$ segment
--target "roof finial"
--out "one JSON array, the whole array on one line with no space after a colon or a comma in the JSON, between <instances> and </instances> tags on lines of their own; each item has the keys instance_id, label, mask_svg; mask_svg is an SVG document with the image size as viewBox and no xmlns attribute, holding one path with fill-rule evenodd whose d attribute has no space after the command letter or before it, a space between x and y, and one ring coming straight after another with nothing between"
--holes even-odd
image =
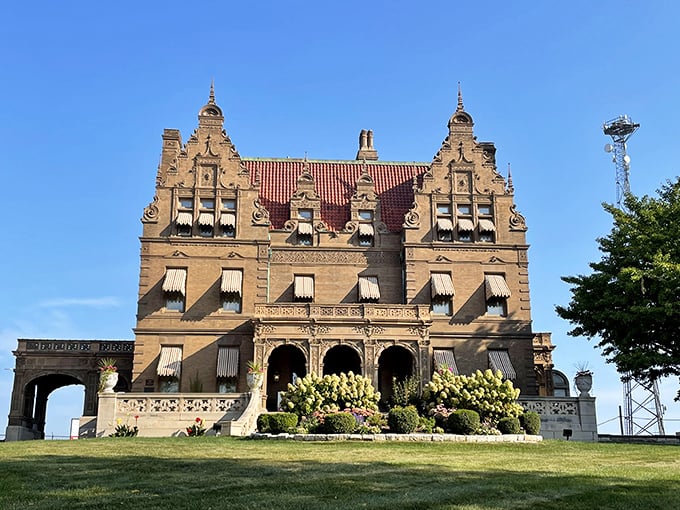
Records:
<instances>
[{"instance_id":1,"label":"roof finial","mask_svg":"<svg viewBox=\"0 0 680 510\"><path fill-rule=\"evenodd\" d=\"M508 165L508 171L507 188L507 192L510 193L514 193L514 187L512 179L511 168L511 166L509 162Z\"/></svg>"},{"instance_id":2,"label":"roof finial","mask_svg":"<svg viewBox=\"0 0 680 510\"><path fill-rule=\"evenodd\" d=\"M461 85L460 80L458 83L458 95L457 110L455 111L463 111L464 109L462 96Z\"/></svg>"},{"instance_id":3,"label":"roof finial","mask_svg":"<svg viewBox=\"0 0 680 510\"><path fill-rule=\"evenodd\" d=\"M214 79L215 78L211 79L211 83L210 90L209 99L208 103L211 104L215 104L214 84Z\"/></svg>"}]
</instances>

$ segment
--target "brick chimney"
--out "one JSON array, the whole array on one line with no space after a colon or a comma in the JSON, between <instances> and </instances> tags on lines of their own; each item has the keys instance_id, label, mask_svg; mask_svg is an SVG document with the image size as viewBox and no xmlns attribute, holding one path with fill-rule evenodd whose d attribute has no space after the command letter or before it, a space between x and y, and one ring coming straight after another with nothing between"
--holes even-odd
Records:
<instances>
[{"instance_id":1,"label":"brick chimney","mask_svg":"<svg viewBox=\"0 0 680 510\"><path fill-rule=\"evenodd\" d=\"M373 134L372 130L361 130L359 137L359 149L356 156L356 160L378 160L378 154L376 150L373 145Z\"/></svg>"}]
</instances>

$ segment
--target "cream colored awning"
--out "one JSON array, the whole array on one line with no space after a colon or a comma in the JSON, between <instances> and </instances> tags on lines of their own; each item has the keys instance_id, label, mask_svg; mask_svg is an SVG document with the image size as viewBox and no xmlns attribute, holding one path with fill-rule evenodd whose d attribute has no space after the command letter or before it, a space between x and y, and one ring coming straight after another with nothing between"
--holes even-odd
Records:
<instances>
[{"instance_id":1,"label":"cream colored awning","mask_svg":"<svg viewBox=\"0 0 680 510\"><path fill-rule=\"evenodd\" d=\"M185 290L186 284L187 270L183 268L180 269L167 269L163 283L162 290L165 292L178 292L183 295L187 295Z\"/></svg>"},{"instance_id":2,"label":"cream colored awning","mask_svg":"<svg viewBox=\"0 0 680 510\"><path fill-rule=\"evenodd\" d=\"M175 224L180 225L191 226L193 221L193 217L191 212L179 212L176 219Z\"/></svg>"},{"instance_id":3,"label":"cream colored awning","mask_svg":"<svg viewBox=\"0 0 680 510\"><path fill-rule=\"evenodd\" d=\"M360 236L367 236L371 237L374 236L374 228L372 224L366 223L360 223L359 225L358 232Z\"/></svg>"},{"instance_id":4,"label":"cream colored awning","mask_svg":"<svg viewBox=\"0 0 680 510\"><path fill-rule=\"evenodd\" d=\"M222 293L235 293L241 296L242 294L242 271L240 270L226 269L222 271L221 290Z\"/></svg>"},{"instance_id":5,"label":"cream colored awning","mask_svg":"<svg viewBox=\"0 0 680 510\"><path fill-rule=\"evenodd\" d=\"M431 273L431 297L450 297L454 295L454 290L451 275L447 273Z\"/></svg>"},{"instance_id":6,"label":"cream colored awning","mask_svg":"<svg viewBox=\"0 0 680 510\"><path fill-rule=\"evenodd\" d=\"M219 347L217 363L217 370L216 377L235 377L238 375L239 355L239 347Z\"/></svg>"},{"instance_id":7,"label":"cream colored awning","mask_svg":"<svg viewBox=\"0 0 680 510\"><path fill-rule=\"evenodd\" d=\"M157 373L159 376L174 377L179 378L181 373L182 351L182 347L176 347L162 346L158 364Z\"/></svg>"},{"instance_id":8,"label":"cream colored awning","mask_svg":"<svg viewBox=\"0 0 680 510\"><path fill-rule=\"evenodd\" d=\"M495 232L496 228L492 220L486 219L479 219L478 223L479 229L482 232Z\"/></svg>"},{"instance_id":9,"label":"cream colored awning","mask_svg":"<svg viewBox=\"0 0 680 510\"><path fill-rule=\"evenodd\" d=\"M359 276L359 296L360 300L380 300L380 292L379 288L378 279L376 276Z\"/></svg>"},{"instance_id":10,"label":"cream colored awning","mask_svg":"<svg viewBox=\"0 0 680 510\"><path fill-rule=\"evenodd\" d=\"M198 224L202 226L213 226L214 224L214 217L213 213L212 213L202 212L204 213L200 213L198 220Z\"/></svg>"},{"instance_id":11,"label":"cream colored awning","mask_svg":"<svg viewBox=\"0 0 680 510\"><path fill-rule=\"evenodd\" d=\"M467 218L461 218L457 219L458 231L473 231L474 229L474 224L472 220Z\"/></svg>"},{"instance_id":12,"label":"cream colored awning","mask_svg":"<svg viewBox=\"0 0 680 510\"><path fill-rule=\"evenodd\" d=\"M506 379L516 379L516 373L509 356L508 352L505 350L488 350L488 355L490 368L494 371L500 370Z\"/></svg>"},{"instance_id":13,"label":"cream colored awning","mask_svg":"<svg viewBox=\"0 0 680 510\"><path fill-rule=\"evenodd\" d=\"M453 224L451 220L447 218L441 218L437 219L437 230L440 231L453 231Z\"/></svg>"},{"instance_id":14,"label":"cream colored awning","mask_svg":"<svg viewBox=\"0 0 680 510\"><path fill-rule=\"evenodd\" d=\"M445 367L451 370L454 374L458 375L459 373L456 362L453 350L451 349L434 349L433 353L434 357L435 365L435 369L438 370L442 369Z\"/></svg>"},{"instance_id":15,"label":"cream colored awning","mask_svg":"<svg viewBox=\"0 0 680 510\"><path fill-rule=\"evenodd\" d=\"M295 298L308 299L306 298L313 299L314 295L314 280L313 276L304 276L296 275L294 282L294 294Z\"/></svg>"},{"instance_id":16,"label":"cream colored awning","mask_svg":"<svg viewBox=\"0 0 680 510\"><path fill-rule=\"evenodd\" d=\"M507 298L511 296L511 292L503 275L485 275L485 285L486 299L495 298Z\"/></svg>"},{"instance_id":17,"label":"cream colored awning","mask_svg":"<svg viewBox=\"0 0 680 510\"><path fill-rule=\"evenodd\" d=\"M313 228L311 223L303 222L299 222L297 228L298 234L303 235L312 235L313 233Z\"/></svg>"},{"instance_id":18,"label":"cream colored awning","mask_svg":"<svg viewBox=\"0 0 680 510\"><path fill-rule=\"evenodd\" d=\"M222 226L235 227L236 223L236 217L234 213L222 213L220 217L220 225Z\"/></svg>"}]
</instances>

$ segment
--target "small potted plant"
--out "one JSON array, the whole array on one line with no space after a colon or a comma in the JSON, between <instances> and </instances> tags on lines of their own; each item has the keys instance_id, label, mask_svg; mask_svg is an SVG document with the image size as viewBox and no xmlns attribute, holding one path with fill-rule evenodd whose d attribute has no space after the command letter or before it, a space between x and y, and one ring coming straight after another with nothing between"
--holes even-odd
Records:
<instances>
[{"instance_id":1,"label":"small potted plant","mask_svg":"<svg viewBox=\"0 0 680 510\"><path fill-rule=\"evenodd\" d=\"M116 360L112 358L103 358L98 361L98 366L100 374L99 388L99 392L104 393L113 393L113 390L118 381L118 374L116 364Z\"/></svg>"},{"instance_id":2,"label":"small potted plant","mask_svg":"<svg viewBox=\"0 0 680 510\"><path fill-rule=\"evenodd\" d=\"M580 393L579 396L587 397L592 387L592 377L593 373L588 367L588 363L580 363L576 365L575 384L576 387Z\"/></svg>"},{"instance_id":3,"label":"small potted plant","mask_svg":"<svg viewBox=\"0 0 680 510\"><path fill-rule=\"evenodd\" d=\"M258 363L253 360L247 362L247 382L248 386L251 391L259 390L263 384L264 378L264 368Z\"/></svg>"}]
</instances>

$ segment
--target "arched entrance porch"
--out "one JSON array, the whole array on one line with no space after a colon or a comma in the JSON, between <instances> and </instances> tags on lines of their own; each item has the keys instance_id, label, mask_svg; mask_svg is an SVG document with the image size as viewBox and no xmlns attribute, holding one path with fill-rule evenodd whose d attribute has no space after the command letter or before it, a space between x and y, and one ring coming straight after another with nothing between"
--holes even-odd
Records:
<instances>
[{"instance_id":1,"label":"arched entrance porch","mask_svg":"<svg viewBox=\"0 0 680 510\"><path fill-rule=\"evenodd\" d=\"M381 394L381 404L386 405L390 400L393 394L393 380L400 381L414 374L414 369L415 361L411 352L407 349L401 346L395 345L387 348L381 353L378 362L379 366L378 371L378 389Z\"/></svg>"},{"instance_id":2,"label":"arched entrance porch","mask_svg":"<svg viewBox=\"0 0 680 510\"><path fill-rule=\"evenodd\" d=\"M265 389L267 396L267 402L266 406L268 411L276 411L278 408L278 398L279 392L286 391L288 384L293 382L294 377L304 377L306 374L306 361L304 353L297 347L293 345L282 345L275 348L270 355L268 360L267 375L267 384Z\"/></svg>"},{"instance_id":3,"label":"arched entrance porch","mask_svg":"<svg viewBox=\"0 0 680 510\"><path fill-rule=\"evenodd\" d=\"M362 365L359 353L353 348L347 345L336 345L328 350L325 355L323 361L323 375L326 375L352 372L357 375L362 375Z\"/></svg>"}]
</instances>

